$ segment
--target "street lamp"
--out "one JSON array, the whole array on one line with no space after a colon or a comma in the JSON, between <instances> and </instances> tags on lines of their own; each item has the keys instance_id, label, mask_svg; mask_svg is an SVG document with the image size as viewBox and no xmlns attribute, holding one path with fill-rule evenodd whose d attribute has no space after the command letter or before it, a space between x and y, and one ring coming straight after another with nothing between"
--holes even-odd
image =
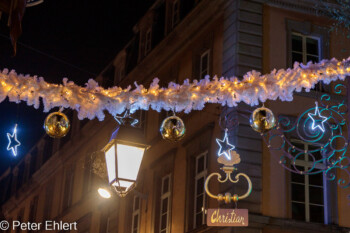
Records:
<instances>
[{"instance_id":1,"label":"street lamp","mask_svg":"<svg viewBox=\"0 0 350 233\"><path fill-rule=\"evenodd\" d=\"M145 143L144 135L139 129L133 128L127 128L119 126L113 133L110 140L106 146L101 150L104 152L105 156L109 184L112 186L119 196L124 197L136 186L136 182L139 170L144 153L150 146Z\"/></svg>"},{"instance_id":2,"label":"street lamp","mask_svg":"<svg viewBox=\"0 0 350 233\"><path fill-rule=\"evenodd\" d=\"M99 195L104 198L107 199L109 199L111 196L110 192L106 189L104 188L99 188L98 191Z\"/></svg>"}]
</instances>

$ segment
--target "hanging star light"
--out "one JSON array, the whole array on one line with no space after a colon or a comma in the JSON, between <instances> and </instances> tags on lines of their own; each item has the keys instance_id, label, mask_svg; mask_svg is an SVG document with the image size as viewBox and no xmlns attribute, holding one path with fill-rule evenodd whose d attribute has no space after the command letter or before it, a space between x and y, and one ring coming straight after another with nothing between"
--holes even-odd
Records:
<instances>
[{"instance_id":1,"label":"hanging star light","mask_svg":"<svg viewBox=\"0 0 350 233\"><path fill-rule=\"evenodd\" d=\"M318 102L316 100L315 105L316 103L315 111L312 115L312 113L308 113L309 116L312 120L312 126L311 124L312 130L316 130L314 129L318 128L323 132L325 131L324 124L325 120L326 122L328 118L324 116L322 116L319 110L318 106Z\"/></svg>"},{"instance_id":2,"label":"hanging star light","mask_svg":"<svg viewBox=\"0 0 350 233\"><path fill-rule=\"evenodd\" d=\"M12 150L13 155L16 156L17 156L17 147L21 145L21 144L17 139L17 124L16 124L12 135L9 133L7 133L7 135L9 142L9 143L7 147L7 151Z\"/></svg>"},{"instance_id":3,"label":"hanging star light","mask_svg":"<svg viewBox=\"0 0 350 233\"><path fill-rule=\"evenodd\" d=\"M219 149L218 154L219 158L221 155L225 155L228 160L232 159L231 158L231 156L230 152L234 149L235 149L235 146L229 143L228 139L228 135L227 134L228 130L226 128L225 133L223 140L217 139L216 140L220 148Z\"/></svg>"},{"instance_id":4,"label":"hanging star light","mask_svg":"<svg viewBox=\"0 0 350 233\"><path fill-rule=\"evenodd\" d=\"M139 123L139 120L134 118L133 118L128 110L126 110L124 115L118 115L114 116L115 120L117 121L119 125L130 125L134 127Z\"/></svg>"}]
</instances>

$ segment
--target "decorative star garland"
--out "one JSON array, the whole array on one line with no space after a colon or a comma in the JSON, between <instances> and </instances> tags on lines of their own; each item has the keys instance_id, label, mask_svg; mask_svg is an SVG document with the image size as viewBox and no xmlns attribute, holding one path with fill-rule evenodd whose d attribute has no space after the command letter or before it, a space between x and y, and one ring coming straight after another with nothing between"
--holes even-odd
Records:
<instances>
[{"instance_id":1,"label":"decorative star garland","mask_svg":"<svg viewBox=\"0 0 350 233\"><path fill-rule=\"evenodd\" d=\"M9 143L7 147L8 152L9 151L12 150L12 154L15 156L17 156L17 147L21 145L21 144L17 139L17 124L16 124L12 135L9 133L7 133L7 138L8 136Z\"/></svg>"},{"instance_id":2,"label":"decorative star garland","mask_svg":"<svg viewBox=\"0 0 350 233\"><path fill-rule=\"evenodd\" d=\"M303 90L309 91L317 82L322 81L326 84L336 80L343 80L350 75L350 58L341 61L334 58L330 60L325 60L314 64L310 62L306 65L295 63L293 69L287 69L273 70L270 74L262 75L254 70L245 74L242 80L236 77L226 78L215 77L211 79L207 77L198 81L194 79L191 83L187 78L182 85L170 82L167 88L159 88L159 79L155 78L148 89L135 83L136 88L131 91L131 86L125 89L116 86L106 89L99 86L95 80L90 79L85 87L78 86L66 78L63 79L63 85L52 84L45 82L43 78L18 75L13 71L3 70L0 74L0 102L4 101L7 96L11 102L26 101L28 105L33 105L38 109L42 98L45 113L55 107L71 108L77 111L79 119L87 118L92 119L96 117L102 121L105 116L104 111L108 112L113 116L123 113L127 108L132 113L139 109L147 110L151 108L157 111L163 110L189 113L190 111L203 109L206 103L216 103L230 107L235 106L240 102L244 102L249 105L256 105L269 99L273 100L292 101L294 91L299 92Z\"/></svg>"},{"instance_id":3,"label":"decorative star garland","mask_svg":"<svg viewBox=\"0 0 350 233\"><path fill-rule=\"evenodd\" d=\"M228 135L227 134L228 130L226 128L225 130L225 134L223 139L222 140L218 139L216 139L217 144L218 142L219 147L218 156L225 155L225 157L229 160L231 160L231 151L235 149L235 146L229 143L228 139Z\"/></svg>"},{"instance_id":4,"label":"decorative star garland","mask_svg":"<svg viewBox=\"0 0 350 233\"><path fill-rule=\"evenodd\" d=\"M328 118L324 116L322 116L319 110L318 106L318 102L316 100L315 105L316 103L315 111L312 115L312 113L308 113L309 116L312 121L312 125L311 126L312 130L316 130L314 129L318 128L323 132L325 132L325 129L324 124L327 120Z\"/></svg>"}]
</instances>

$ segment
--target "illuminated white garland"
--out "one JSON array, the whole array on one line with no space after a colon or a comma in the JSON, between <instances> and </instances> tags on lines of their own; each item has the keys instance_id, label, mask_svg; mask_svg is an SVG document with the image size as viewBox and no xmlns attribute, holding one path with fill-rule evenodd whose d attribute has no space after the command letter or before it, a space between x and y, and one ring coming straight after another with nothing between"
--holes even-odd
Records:
<instances>
[{"instance_id":1,"label":"illuminated white garland","mask_svg":"<svg viewBox=\"0 0 350 233\"><path fill-rule=\"evenodd\" d=\"M207 77L199 81L195 80L191 83L188 79L182 85L170 82L167 88L159 88L159 79L155 78L148 89L135 83L136 88L131 91L131 86L125 89L114 87L107 89L101 88L95 80L90 79L85 87L78 86L66 78L63 79L63 85L46 83L42 77L17 75L15 71L10 72L5 68L0 75L0 103L8 96L10 102L26 101L28 105L34 105L35 109L39 107L41 97L46 112L55 107L71 108L77 111L79 119L87 118L92 119L96 117L100 120L104 119L104 110L114 116L123 112L127 108L132 112L138 109L147 110L151 108L157 111L164 109L178 112L183 111L187 113L193 110L202 110L206 103L217 103L222 105L235 106L240 102L244 102L249 105L256 105L269 99L273 100L292 101L294 91L299 92L304 88L308 92L317 82L322 81L326 84L336 80L344 80L346 76L350 75L350 58L340 61L334 58L330 60L325 60L315 64L309 63L305 65L295 63L293 69L287 69L273 70L270 74L263 75L255 71L247 72L241 81L236 76L228 79L215 77L211 79Z\"/></svg>"}]
</instances>

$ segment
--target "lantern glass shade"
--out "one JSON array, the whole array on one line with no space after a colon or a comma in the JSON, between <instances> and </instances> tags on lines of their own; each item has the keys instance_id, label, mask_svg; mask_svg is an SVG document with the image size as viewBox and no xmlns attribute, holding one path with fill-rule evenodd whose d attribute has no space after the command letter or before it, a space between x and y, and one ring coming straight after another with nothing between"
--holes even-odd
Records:
<instances>
[{"instance_id":1,"label":"lantern glass shade","mask_svg":"<svg viewBox=\"0 0 350 233\"><path fill-rule=\"evenodd\" d=\"M117 144L117 151L118 177L119 179L134 180L136 181L139 170L144 153L145 149L146 148L143 148L132 146L120 144Z\"/></svg>"},{"instance_id":2,"label":"lantern glass shade","mask_svg":"<svg viewBox=\"0 0 350 233\"><path fill-rule=\"evenodd\" d=\"M123 131L124 128L117 128L112 134L111 139L102 151L106 154L105 155L108 177L109 184L112 186L119 196L123 197L136 186L136 182L138 175L141 163L145 152L149 146L145 143L143 135L141 131L137 130L137 131L129 129Z\"/></svg>"},{"instance_id":3,"label":"lantern glass shade","mask_svg":"<svg viewBox=\"0 0 350 233\"><path fill-rule=\"evenodd\" d=\"M108 175L109 183L111 183L116 180L116 168L115 163L116 165L115 156L115 145L112 145L105 153L106 164L107 166L107 171Z\"/></svg>"}]
</instances>

